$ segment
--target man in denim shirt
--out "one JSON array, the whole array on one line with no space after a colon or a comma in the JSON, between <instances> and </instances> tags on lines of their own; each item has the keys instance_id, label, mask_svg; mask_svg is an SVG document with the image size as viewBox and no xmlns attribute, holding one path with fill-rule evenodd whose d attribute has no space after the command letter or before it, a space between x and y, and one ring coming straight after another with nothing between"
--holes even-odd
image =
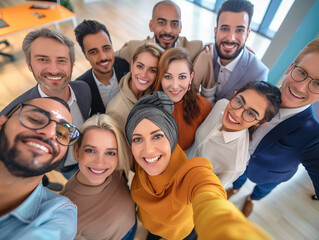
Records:
<instances>
[{"instance_id":1,"label":"man in denim shirt","mask_svg":"<svg viewBox=\"0 0 319 240\"><path fill-rule=\"evenodd\" d=\"M77 211L76 206L72 204L70 200L64 197L52 192L43 186L41 180L44 174L54 169L66 153L68 147L79 135L78 130L71 124L72 120L69 107L64 101L58 98L53 97L51 98L37 98L29 100L19 104L8 113L7 116L0 116L0 233L0 239L73 239L76 233L77 219Z\"/></svg>"}]
</instances>

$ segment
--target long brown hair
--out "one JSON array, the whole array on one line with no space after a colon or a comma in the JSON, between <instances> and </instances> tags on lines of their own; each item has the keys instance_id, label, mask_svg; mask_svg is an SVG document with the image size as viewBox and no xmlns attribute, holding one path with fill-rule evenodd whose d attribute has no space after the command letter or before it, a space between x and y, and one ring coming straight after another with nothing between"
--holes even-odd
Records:
<instances>
[{"instance_id":1,"label":"long brown hair","mask_svg":"<svg viewBox=\"0 0 319 240\"><path fill-rule=\"evenodd\" d=\"M183 60L187 63L190 73L194 72L193 65L190 59L189 54L186 49L177 47L176 48L172 48L165 51L162 55L158 64L158 69L159 69L158 73L155 87L155 91L163 91L162 87L161 82L168 69L170 64L174 61L179 60ZM184 102L183 103L183 117L186 122L190 125L193 119L197 117L199 113L199 106L197 102L197 98L198 98L196 89L192 81L189 89L186 93L183 98Z\"/></svg>"}]
</instances>

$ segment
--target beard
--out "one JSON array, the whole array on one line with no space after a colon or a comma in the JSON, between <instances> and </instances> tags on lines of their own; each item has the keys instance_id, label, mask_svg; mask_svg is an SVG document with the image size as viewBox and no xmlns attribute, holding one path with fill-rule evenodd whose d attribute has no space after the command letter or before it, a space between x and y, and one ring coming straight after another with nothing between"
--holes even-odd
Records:
<instances>
[{"instance_id":1,"label":"beard","mask_svg":"<svg viewBox=\"0 0 319 240\"><path fill-rule=\"evenodd\" d=\"M156 43L166 50L170 48L174 47L175 44L178 39L178 35L175 40L171 45L170 47L167 43L165 46L163 46L161 45L159 40L155 34L154 33L155 41ZM162 34L159 36L163 35L172 36L167 34Z\"/></svg>"},{"instance_id":2,"label":"beard","mask_svg":"<svg viewBox=\"0 0 319 240\"><path fill-rule=\"evenodd\" d=\"M224 42L221 42L221 43L217 45L218 44L215 44L218 55L221 59L230 60L235 59L240 53L244 47L246 45L241 46L241 47L239 46L237 50L233 55L227 56L222 53L220 49L220 45ZM216 39L215 37L215 41L216 43Z\"/></svg>"},{"instance_id":3,"label":"beard","mask_svg":"<svg viewBox=\"0 0 319 240\"><path fill-rule=\"evenodd\" d=\"M31 152L31 155L25 156L19 150L17 145L19 141L21 141L26 138L30 138L31 136L16 135L13 146L9 149L9 142L4 132L5 126L4 124L0 132L0 161L2 161L9 172L16 177L20 177L25 178L30 177L39 176L56 168L60 161L54 161L59 153L53 146L50 140L46 140L38 136L32 136L32 138L37 139L44 142L49 145L50 145L53 152L51 158L44 163L40 164L42 163L37 159L42 155L35 152Z\"/></svg>"}]
</instances>

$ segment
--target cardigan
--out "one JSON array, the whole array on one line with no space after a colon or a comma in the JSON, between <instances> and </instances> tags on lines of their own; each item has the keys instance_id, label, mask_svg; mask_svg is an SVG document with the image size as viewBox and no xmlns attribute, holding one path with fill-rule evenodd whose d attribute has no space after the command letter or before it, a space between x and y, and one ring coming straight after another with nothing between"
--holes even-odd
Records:
<instances>
[{"instance_id":1,"label":"cardigan","mask_svg":"<svg viewBox=\"0 0 319 240\"><path fill-rule=\"evenodd\" d=\"M205 98L199 95L198 95L196 100L199 106L199 113L195 118L191 120L191 125L186 122L183 116L184 111L183 106L183 100L177 103L174 103L174 110L172 114L178 126L178 143L181 147L184 150L191 146L191 145L194 141L195 137L195 133L200 124L204 121L210 112L212 108L212 106L210 102Z\"/></svg>"},{"instance_id":2,"label":"cardigan","mask_svg":"<svg viewBox=\"0 0 319 240\"><path fill-rule=\"evenodd\" d=\"M128 188L124 179L120 171L114 171L106 180L103 184L96 186L91 186L85 185L79 182L76 177L79 171L71 177L60 194L69 198L78 208L78 226L76 238L78 240L81 236L87 239L93 240L96 239L112 239L116 240L121 239L128 233L135 223L135 205L130 196Z\"/></svg>"}]
</instances>

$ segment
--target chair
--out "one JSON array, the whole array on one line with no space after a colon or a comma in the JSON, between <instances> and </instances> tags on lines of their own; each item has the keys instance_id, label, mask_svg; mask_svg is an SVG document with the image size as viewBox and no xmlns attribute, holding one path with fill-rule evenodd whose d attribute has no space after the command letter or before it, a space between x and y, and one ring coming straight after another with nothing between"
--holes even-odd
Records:
<instances>
[{"instance_id":1,"label":"chair","mask_svg":"<svg viewBox=\"0 0 319 240\"><path fill-rule=\"evenodd\" d=\"M15 59L13 55L1 52L1 49L0 51L0 55L7 57L9 57L11 61L14 61ZM0 44L5 44L6 46L6 47L10 45L8 41L6 40L2 40L1 42L0 40Z\"/></svg>"}]
</instances>

